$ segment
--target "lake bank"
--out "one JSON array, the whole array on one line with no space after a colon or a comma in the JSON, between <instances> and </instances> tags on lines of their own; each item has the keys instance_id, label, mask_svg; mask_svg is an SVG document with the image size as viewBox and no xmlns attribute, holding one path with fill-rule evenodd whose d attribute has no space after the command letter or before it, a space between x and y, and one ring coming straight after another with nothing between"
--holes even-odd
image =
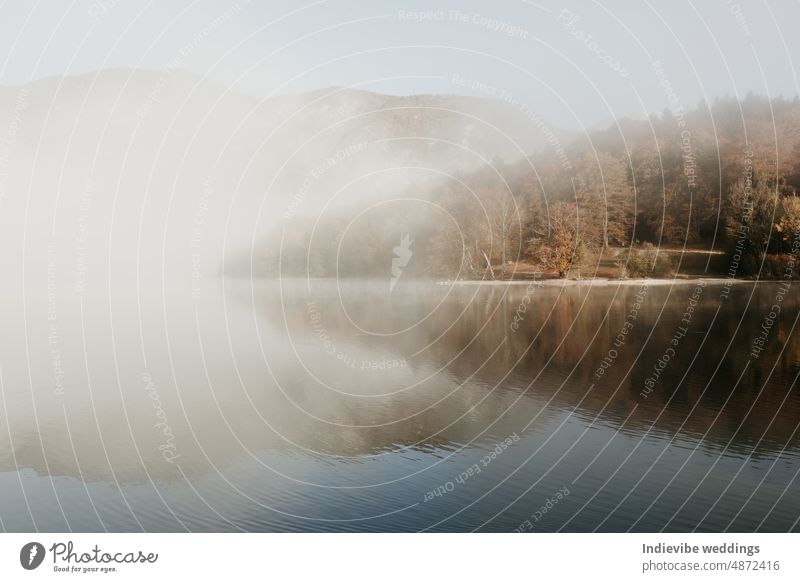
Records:
<instances>
[{"instance_id":1,"label":"lake bank","mask_svg":"<svg viewBox=\"0 0 800 582\"><path fill-rule=\"evenodd\" d=\"M641 286L646 284L650 286L684 285L695 284L699 281L703 281L708 285L713 285L770 282L776 282L776 280L754 280L698 277L699 278L677 278L673 279L661 278L614 279L604 278L578 279L560 279L554 278L548 279L512 280L468 280L436 281L437 285L505 285L526 286L534 283L542 285L558 287L559 286Z\"/></svg>"},{"instance_id":2,"label":"lake bank","mask_svg":"<svg viewBox=\"0 0 800 582\"><path fill-rule=\"evenodd\" d=\"M535 283L544 286L558 287L563 286L641 286L645 284L649 286L689 285L703 281L706 285L759 284L787 282L800 282L800 279L736 279L713 277L695 277L691 278L642 278L620 279L600 278L578 279L560 279L556 278L546 279L510 280L462 280L436 281L436 285L502 285L525 286Z\"/></svg>"}]
</instances>

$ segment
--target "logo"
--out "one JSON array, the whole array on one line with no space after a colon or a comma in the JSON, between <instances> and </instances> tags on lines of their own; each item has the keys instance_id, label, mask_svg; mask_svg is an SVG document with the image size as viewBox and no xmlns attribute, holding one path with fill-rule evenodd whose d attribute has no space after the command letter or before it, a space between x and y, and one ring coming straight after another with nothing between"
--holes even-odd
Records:
<instances>
[{"instance_id":1,"label":"logo","mask_svg":"<svg viewBox=\"0 0 800 582\"><path fill-rule=\"evenodd\" d=\"M390 293L393 291L402 274L403 270L408 264L412 256L411 246L413 242L407 233L401 237L399 245L393 248L394 254L394 258L392 259L390 289Z\"/></svg>"},{"instance_id":2,"label":"logo","mask_svg":"<svg viewBox=\"0 0 800 582\"><path fill-rule=\"evenodd\" d=\"M37 542L29 542L23 546L20 552L20 562L23 568L27 570L32 570L41 565L45 557L45 549L43 545Z\"/></svg>"}]
</instances>

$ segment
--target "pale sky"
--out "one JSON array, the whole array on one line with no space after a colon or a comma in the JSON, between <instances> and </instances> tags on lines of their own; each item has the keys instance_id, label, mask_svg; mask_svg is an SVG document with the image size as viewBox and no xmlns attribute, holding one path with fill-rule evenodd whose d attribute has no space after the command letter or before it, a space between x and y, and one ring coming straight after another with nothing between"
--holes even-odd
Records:
<instances>
[{"instance_id":1,"label":"pale sky","mask_svg":"<svg viewBox=\"0 0 800 582\"><path fill-rule=\"evenodd\" d=\"M796 96L799 76L791 55L800 55L800 40L794 29L800 21L800 2L671 1L533 2L525 0L477 1L352 1L346 0L245 2L198 0L153 1L107 0L51 2L14 0L0 4L0 84L17 84L48 76L84 73L110 67L161 69L182 68L262 96L338 85L396 94L451 93L479 96L504 96L562 127L575 129L607 123L616 116L640 116L672 106L693 107L701 100L727 95L759 94Z\"/></svg>"}]
</instances>

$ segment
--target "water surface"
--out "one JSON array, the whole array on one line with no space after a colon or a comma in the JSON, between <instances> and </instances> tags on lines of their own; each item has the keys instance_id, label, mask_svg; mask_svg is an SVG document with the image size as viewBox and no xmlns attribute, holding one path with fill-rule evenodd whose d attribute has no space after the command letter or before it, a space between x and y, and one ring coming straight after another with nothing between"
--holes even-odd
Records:
<instances>
[{"instance_id":1,"label":"water surface","mask_svg":"<svg viewBox=\"0 0 800 582\"><path fill-rule=\"evenodd\" d=\"M23 304L5 301L0 425L0 520L7 531L475 531L797 531L800 508L798 494L800 398L794 388L800 364L796 283L787 290L774 283L592 286L456 285L403 281L391 292L386 281L263 281L203 279L202 290L136 289L57 295L29 289Z\"/></svg>"}]
</instances>

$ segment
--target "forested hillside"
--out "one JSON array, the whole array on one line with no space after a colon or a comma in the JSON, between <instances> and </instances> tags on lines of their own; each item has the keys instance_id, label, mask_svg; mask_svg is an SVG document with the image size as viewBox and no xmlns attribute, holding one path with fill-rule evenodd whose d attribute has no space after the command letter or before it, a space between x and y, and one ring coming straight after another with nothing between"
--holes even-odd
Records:
<instances>
[{"instance_id":1,"label":"forested hillside","mask_svg":"<svg viewBox=\"0 0 800 582\"><path fill-rule=\"evenodd\" d=\"M515 160L497 158L475 171L444 177L433 187L408 187L404 197L391 203L320 214L304 226L298 225L274 235L255 258L257 269L283 275L343 276L384 275L400 236L411 235L414 255L408 270L415 275L469 278L509 278L523 266L562 277L600 256L615 255L620 276L665 270L653 248L686 248L722 251L735 262L735 276L781 276L799 246L794 243L800 232L800 100L751 96L740 101L729 97L688 111L665 111L646 120L624 120L604 130L589 132L566 147Z\"/></svg>"}]
</instances>

